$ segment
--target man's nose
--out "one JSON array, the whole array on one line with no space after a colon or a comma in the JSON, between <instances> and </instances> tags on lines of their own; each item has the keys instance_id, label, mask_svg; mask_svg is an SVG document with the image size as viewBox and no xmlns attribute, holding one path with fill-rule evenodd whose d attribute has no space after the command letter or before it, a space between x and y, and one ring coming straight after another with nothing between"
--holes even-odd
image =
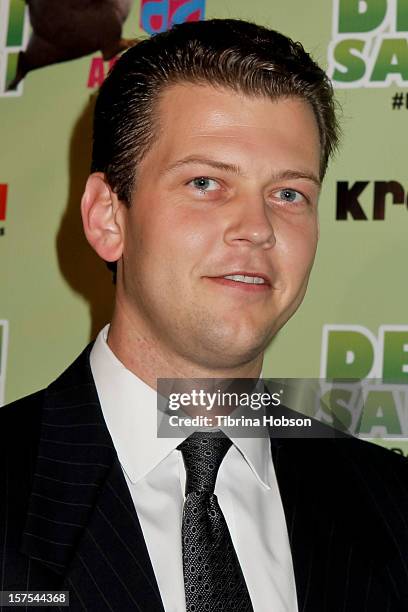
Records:
<instances>
[{"instance_id":1,"label":"man's nose","mask_svg":"<svg viewBox=\"0 0 408 612\"><path fill-rule=\"evenodd\" d=\"M225 241L229 244L246 244L268 249L272 247L276 244L276 239L272 222L272 214L265 202L263 197L257 197L245 198L240 201L230 202L231 206L229 211L230 215L224 237Z\"/></svg>"}]
</instances>

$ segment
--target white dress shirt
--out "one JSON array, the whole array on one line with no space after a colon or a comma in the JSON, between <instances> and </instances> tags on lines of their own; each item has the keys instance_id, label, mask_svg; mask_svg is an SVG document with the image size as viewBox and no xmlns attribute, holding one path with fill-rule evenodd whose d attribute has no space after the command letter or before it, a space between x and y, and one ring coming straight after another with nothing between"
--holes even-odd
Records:
<instances>
[{"instance_id":1,"label":"white dress shirt","mask_svg":"<svg viewBox=\"0 0 408 612\"><path fill-rule=\"evenodd\" d=\"M186 612L182 557L181 529L184 498L185 470L181 452L176 448L184 438L157 438L157 412L156 392L130 371L118 360L107 344L108 325L99 333L90 355L91 367L103 414L125 476L137 513L166 612ZM293 568L285 517L272 460L269 438L235 438L229 435L233 443L219 469L215 490L220 506L225 517L244 576L255 612L298 612Z\"/></svg>"}]
</instances>

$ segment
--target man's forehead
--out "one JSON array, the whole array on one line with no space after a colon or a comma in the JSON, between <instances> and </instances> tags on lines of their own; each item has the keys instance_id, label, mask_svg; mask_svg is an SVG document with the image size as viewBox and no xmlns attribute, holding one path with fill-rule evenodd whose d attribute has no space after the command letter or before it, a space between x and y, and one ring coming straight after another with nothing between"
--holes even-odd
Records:
<instances>
[{"instance_id":1,"label":"man's forehead","mask_svg":"<svg viewBox=\"0 0 408 612\"><path fill-rule=\"evenodd\" d=\"M297 98L279 98L274 100L261 96L252 96L207 84L182 83L167 87L162 93L157 107L158 131L156 141L152 148L155 157L159 155L163 164L169 169L209 159L213 161L214 167L239 174L245 172L245 163L233 158L238 148L245 157L245 151L250 161L251 155L261 151L270 156L284 158L290 156L298 171L318 175L318 167L320 160L320 143L318 126L313 111L308 102Z\"/></svg>"}]
</instances>

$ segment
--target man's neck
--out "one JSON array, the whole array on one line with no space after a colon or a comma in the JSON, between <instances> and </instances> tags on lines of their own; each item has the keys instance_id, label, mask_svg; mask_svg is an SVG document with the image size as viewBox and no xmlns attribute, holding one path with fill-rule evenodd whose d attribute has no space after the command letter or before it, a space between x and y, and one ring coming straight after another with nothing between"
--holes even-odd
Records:
<instances>
[{"instance_id":1,"label":"man's neck","mask_svg":"<svg viewBox=\"0 0 408 612\"><path fill-rule=\"evenodd\" d=\"M157 378L259 378L262 368L263 354L258 355L256 359L246 363L231 367L213 368L196 362L190 361L172 351L158 339L153 338L142 325L121 315L119 316L115 312L110 327L107 340L109 347L126 368L136 375L153 389L157 389Z\"/></svg>"}]
</instances>

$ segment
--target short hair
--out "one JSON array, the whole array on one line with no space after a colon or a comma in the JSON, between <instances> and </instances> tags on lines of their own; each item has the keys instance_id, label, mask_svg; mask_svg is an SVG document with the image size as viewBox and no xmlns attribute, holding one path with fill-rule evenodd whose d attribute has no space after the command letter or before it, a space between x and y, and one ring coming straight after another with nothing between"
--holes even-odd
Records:
<instances>
[{"instance_id":1,"label":"short hair","mask_svg":"<svg viewBox=\"0 0 408 612\"><path fill-rule=\"evenodd\" d=\"M329 158L337 146L339 132L332 86L326 74L312 59L301 44L271 29L245 21L232 19L213 19L205 21L191 22L175 25L169 30L142 41L124 53L116 63L101 87L95 107L91 172L104 172L108 182L119 198L129 206L137 174L137 165L149 149L158 133L157 102L165 87L178 83L209 84L252 96L262 96L272 98L298 97L309 102L314 112L319 130L321 147L320 178L324 177Z\"/></svg>"}]
</instances>

